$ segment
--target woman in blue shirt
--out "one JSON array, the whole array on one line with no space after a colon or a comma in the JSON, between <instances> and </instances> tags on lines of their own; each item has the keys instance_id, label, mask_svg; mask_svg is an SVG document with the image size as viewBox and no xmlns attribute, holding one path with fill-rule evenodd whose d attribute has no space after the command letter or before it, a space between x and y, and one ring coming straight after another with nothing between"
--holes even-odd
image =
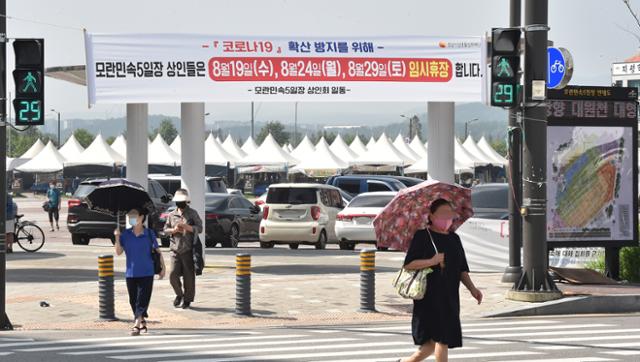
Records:
<instances>
[{"instance_id":1,"label":"woman in blue shirt","mask_svg":"<svg viewBox=\"0 0 640 362\"><path fill-rule=\"evenodd\" d=\"M120 234L119 228L115 232L115 254L120 255L124 252L126 256L126 278L129 300L135 319L135 323L131 331L131 335L139 335L141 331L148 332L146 320L148 316L147 312L152 292L154 276L154 266L152 256L152 248L160 252L154 231L143 226L146 218L146 209L133 209L127 214L131 227ZM163 279L166 270L162 254L161 255L162 270L158 278Z\"/></svg>"},{"instance_id":2,"label":"woman in blue shirt","mask_svg":"<svg viewBox=\"0 0 640 362\"><path fill-rule=\"evenodd\" d=\"M47 192L48 204L49 208L48 209L48 214L51 227L51 232L55 231L54 230L54 219L55 221L55 225L58 231L59 229L59 223L58 225L59 217L59 212L61 204L60 201L60 191L56 187L55 181L51 181Z\"/></svg>"}]
</instances>

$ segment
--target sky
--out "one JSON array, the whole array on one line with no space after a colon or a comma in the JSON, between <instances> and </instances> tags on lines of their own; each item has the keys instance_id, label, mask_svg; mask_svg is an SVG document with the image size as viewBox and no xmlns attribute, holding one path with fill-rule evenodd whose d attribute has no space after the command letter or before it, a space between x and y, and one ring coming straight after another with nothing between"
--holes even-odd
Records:
<instances>
[{"instance_id":1,"label":"sky","mask_svg":"<svg viewBox=\"0 0 640 362\"><path fill-rule=\"evenodd\" d=\"M493 27L508 26L508 0L449 0L445 1L423 0L210 0L206 1L192 0L169 1L165 0L8 0L6 15L17 18L7 20L8 37L45 37L45 63L47 67L85 64L82 27L91 32L112 32L236 34L330 36L391 35L480 36ZM574 72L571 84L590 85L610 85L610 63L622 61L638 52L639 41L628 30L640 34L640 29L621 0L549 0L549 39L573 53ZM417 103L314 103L300 103L297 117L300 123L353 124L401 120L400 114L424 113L427 105ZM54 108L62 113L62 118L106 118L124 116L125 105L99 105L88 109L86 88L47 77L45 84L46 109ZM208 103L205 110L211 114L206 120L250 120L250 103ZM292 121L294 116L293 103L256 103L256 120L271 120ZM151 104L150 114L180 115L179 104ZM9 70L13 69L13 50L7 50ZM640 10L640 0L630 0L634 9ZM15 88L8 70L9 92ZM47 113L48 118L53 119L55 114Z\"/></svg>"}]
</instances>

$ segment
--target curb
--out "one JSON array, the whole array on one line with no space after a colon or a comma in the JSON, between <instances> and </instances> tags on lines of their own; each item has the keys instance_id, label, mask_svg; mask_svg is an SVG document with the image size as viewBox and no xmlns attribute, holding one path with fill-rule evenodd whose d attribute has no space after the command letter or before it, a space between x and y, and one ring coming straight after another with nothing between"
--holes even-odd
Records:
<instances>
[{"instance_id":1,"label":"curb","mask_svg":"<svg viewBox=\"0 0 640 362\"><path fill-rule=\"evenodd\" d=\"M500 312L487 314L483 316L488 318L495 317L541 316L546 315L596 314L633 313L640 312L640 294L632 295L613 295L591 296L581 296L569 297L558 300L546 302L527 307L520 307L506 310Z\"/></svg>"}]
</instances>

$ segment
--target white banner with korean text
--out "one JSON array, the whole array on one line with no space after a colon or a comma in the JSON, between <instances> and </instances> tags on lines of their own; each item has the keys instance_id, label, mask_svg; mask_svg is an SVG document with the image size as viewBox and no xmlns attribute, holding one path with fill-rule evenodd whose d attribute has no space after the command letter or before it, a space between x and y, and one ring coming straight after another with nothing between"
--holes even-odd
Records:
<instances>
[{"instance_id":1,"label":"white banner with korean text","mask_svg":"<svg viewBox=\"0 0 640 362\"><path fill-rule=\"evenodd\" d=\"M421 36L391 37L368 37L236 36L189 34L99 34L85 33L89 105L98 103L226 102L243 101L425 101L481 102L482 77L481 54L482 42L480 37L441 37Z\"/></svg>"}]
</instances>

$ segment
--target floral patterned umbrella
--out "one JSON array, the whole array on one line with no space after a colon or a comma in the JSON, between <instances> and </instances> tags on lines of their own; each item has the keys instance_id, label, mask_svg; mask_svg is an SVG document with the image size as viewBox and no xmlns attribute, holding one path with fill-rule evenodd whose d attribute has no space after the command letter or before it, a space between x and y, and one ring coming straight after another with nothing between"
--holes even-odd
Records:
<instances>
[{"instance_id":1,"label":"floral patterned umbrella","mask_svg":"<svg viewBox=\"0 0 640 362\"><path fill-rule=\"evenodd\" d=\"M401 190L374 220L373 223L377 238L378 246L386 247L406 251L416 231L426 228L428 224L429 208L432 202L439 199L444 199L450 202L458 216L454 221L450 230L454 231L468 219L474 215L471 202L471 190L458 185L454 185L434 180L429 180L411 187Z\"/></svg>"}]
</instances>

